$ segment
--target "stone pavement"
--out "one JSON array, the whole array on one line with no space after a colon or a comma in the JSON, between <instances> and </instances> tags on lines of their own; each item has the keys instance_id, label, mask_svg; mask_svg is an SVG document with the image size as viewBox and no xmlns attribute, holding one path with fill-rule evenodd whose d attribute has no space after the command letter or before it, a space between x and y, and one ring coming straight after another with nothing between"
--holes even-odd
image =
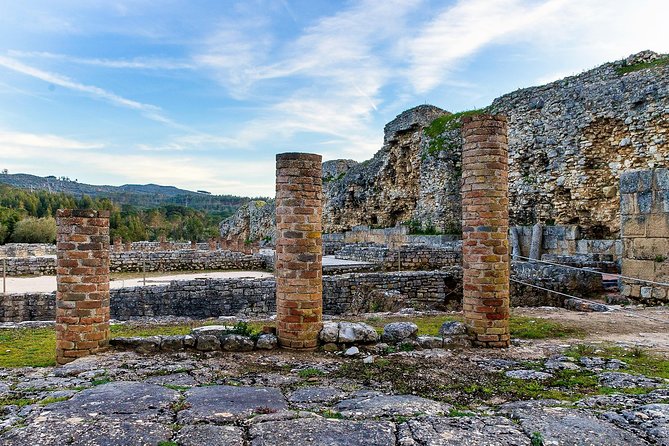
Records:
<instances>
[{"instance_id":1,"label":"stone pavement","mask_svg":"<svg viewBox=\"0 0 669 446\"><path fill-rule=\"evenodd\" d=\"M33 445L133 445L192 446L217 445L253 446L340 445L354 446L540 445L669 445L669 390L665 381L623 373L621 361L583 358L578 364L562 356L545 361L543 373L579 367L600 371L599 380L622 389L648 388L648 393L592 396L573 403L553 400L510 401L469 410L459 410L450 404L414 395L394 394L380 385L335 376L338 368L361 358L344 358L323 354L289 356L286 352L197 354L185 353L143 356L130 352L117 352L77 360L60 368L0 369L0 430L0 445L14 446ZM478 358L471 365L495 374L513 371L522 379L537 379L532 370L523 370L520 361ZM446 353L437 348L419 357L426 362ZM398 361L401 356L388 355L383 360Z\"/></svg>"}]
</instances>

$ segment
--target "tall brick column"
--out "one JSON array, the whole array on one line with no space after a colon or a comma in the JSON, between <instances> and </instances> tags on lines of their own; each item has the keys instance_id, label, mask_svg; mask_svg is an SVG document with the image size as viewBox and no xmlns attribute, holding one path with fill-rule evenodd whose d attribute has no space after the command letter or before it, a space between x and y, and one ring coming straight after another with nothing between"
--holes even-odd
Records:
<instances>
[{"instance_id":1,"label":"tall brick column","mask_svg":"<svg viewBox=\"0 0 669 446\"><path fill-rule=\"evenodd\" d=\"M108 346L109 334L110 299L109 294L109 211L81 210L66 210L57 211L57 250L56 359L58 364L65 364L79 357L95 353Z\"/></svg>"},{"instance_id":2,"label":"tall brick column","mask_svg":"<svg viewBox=\"0 0 669 446\"><path fill-rule=\"evenodd\" d=\"M277 333L280 345L287 348L300 349L312 349L316 347L318 334L322 326L322 246L321 235L322 197L322 159L321 155L298 153L286 153L277 155L276 192L276 225L277 230L275 271L277 286Z\"/></svg>"},{"instance_id":3,"label":"tall brick column","mask_svg":"<svg viewBox=\"0 0 669 446\"><path fill-rule=\"evenodd\" d=\"M508 223L508 147L506 118L501 116L476 115L463 118L462 182L463 242L463 304L466 323L476 345L488 347L508 347L510 339L509 332L509 264Z\"/></svg>"}]
</instances>

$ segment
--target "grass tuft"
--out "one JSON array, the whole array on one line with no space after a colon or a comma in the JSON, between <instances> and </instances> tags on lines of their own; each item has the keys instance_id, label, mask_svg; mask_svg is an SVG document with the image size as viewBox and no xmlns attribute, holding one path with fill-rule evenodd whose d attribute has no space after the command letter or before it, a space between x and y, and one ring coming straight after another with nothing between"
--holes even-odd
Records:
<instances>
[{"instance_id":1,"label":"grass tuft","mask_svg":"<svg viewBox=\"0 0 669 446\"><path fill-rule=\"evenodd\" d=\"M662 66L669 65L669 56L659 58L649 62L645 62L628 65L623 65L617 68L616 69L617 74L621 75L649 68L653 68Z\"/></svg>"}]
</instances>

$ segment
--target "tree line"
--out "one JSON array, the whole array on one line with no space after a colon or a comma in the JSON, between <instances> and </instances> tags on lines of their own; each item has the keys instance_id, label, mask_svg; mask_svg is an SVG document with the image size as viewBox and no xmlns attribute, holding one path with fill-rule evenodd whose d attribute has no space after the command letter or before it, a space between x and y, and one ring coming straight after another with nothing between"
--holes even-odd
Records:
<instances>
[{"instance_id":1,"label":"tree line","mask_svg":"<svg viewBox=\"0 0 669 446\"><path fill-rule=\"evenodd\" d=\"M63 208L110 210L110 238L122 237L124 241L156 240L163 235L172 240L179 241L204 241L218 235L218 222L234 213L234 209L227 209L216 212L204 212L180 205L170 204L149 208L142 208L130 205L120 205L107 198L92 198L86 195L79 197L63 193L55 193L41 190L33 192L0 184L0 243L14 242L37 243L54 243L56 236L56 211Z\"/></svg>"}]
</instances>

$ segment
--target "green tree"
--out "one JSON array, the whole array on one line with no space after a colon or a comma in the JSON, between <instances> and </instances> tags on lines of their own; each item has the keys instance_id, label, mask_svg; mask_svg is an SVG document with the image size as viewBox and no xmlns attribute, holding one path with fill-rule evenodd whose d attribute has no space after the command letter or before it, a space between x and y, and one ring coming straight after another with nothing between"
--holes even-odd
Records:
<instances>
[{"instance_id":1,"label":"green tree","mask_svg":"<svg viewBox=\"0 0 669 446\"><path fill-rule=\"evenodd\" d=\"M19 243L54 243L56 239L56 222L54 218L50 217L40 218L29 217L16 223L13 231L11 235L11 241Z\"/></svg>"}]
</instances>

